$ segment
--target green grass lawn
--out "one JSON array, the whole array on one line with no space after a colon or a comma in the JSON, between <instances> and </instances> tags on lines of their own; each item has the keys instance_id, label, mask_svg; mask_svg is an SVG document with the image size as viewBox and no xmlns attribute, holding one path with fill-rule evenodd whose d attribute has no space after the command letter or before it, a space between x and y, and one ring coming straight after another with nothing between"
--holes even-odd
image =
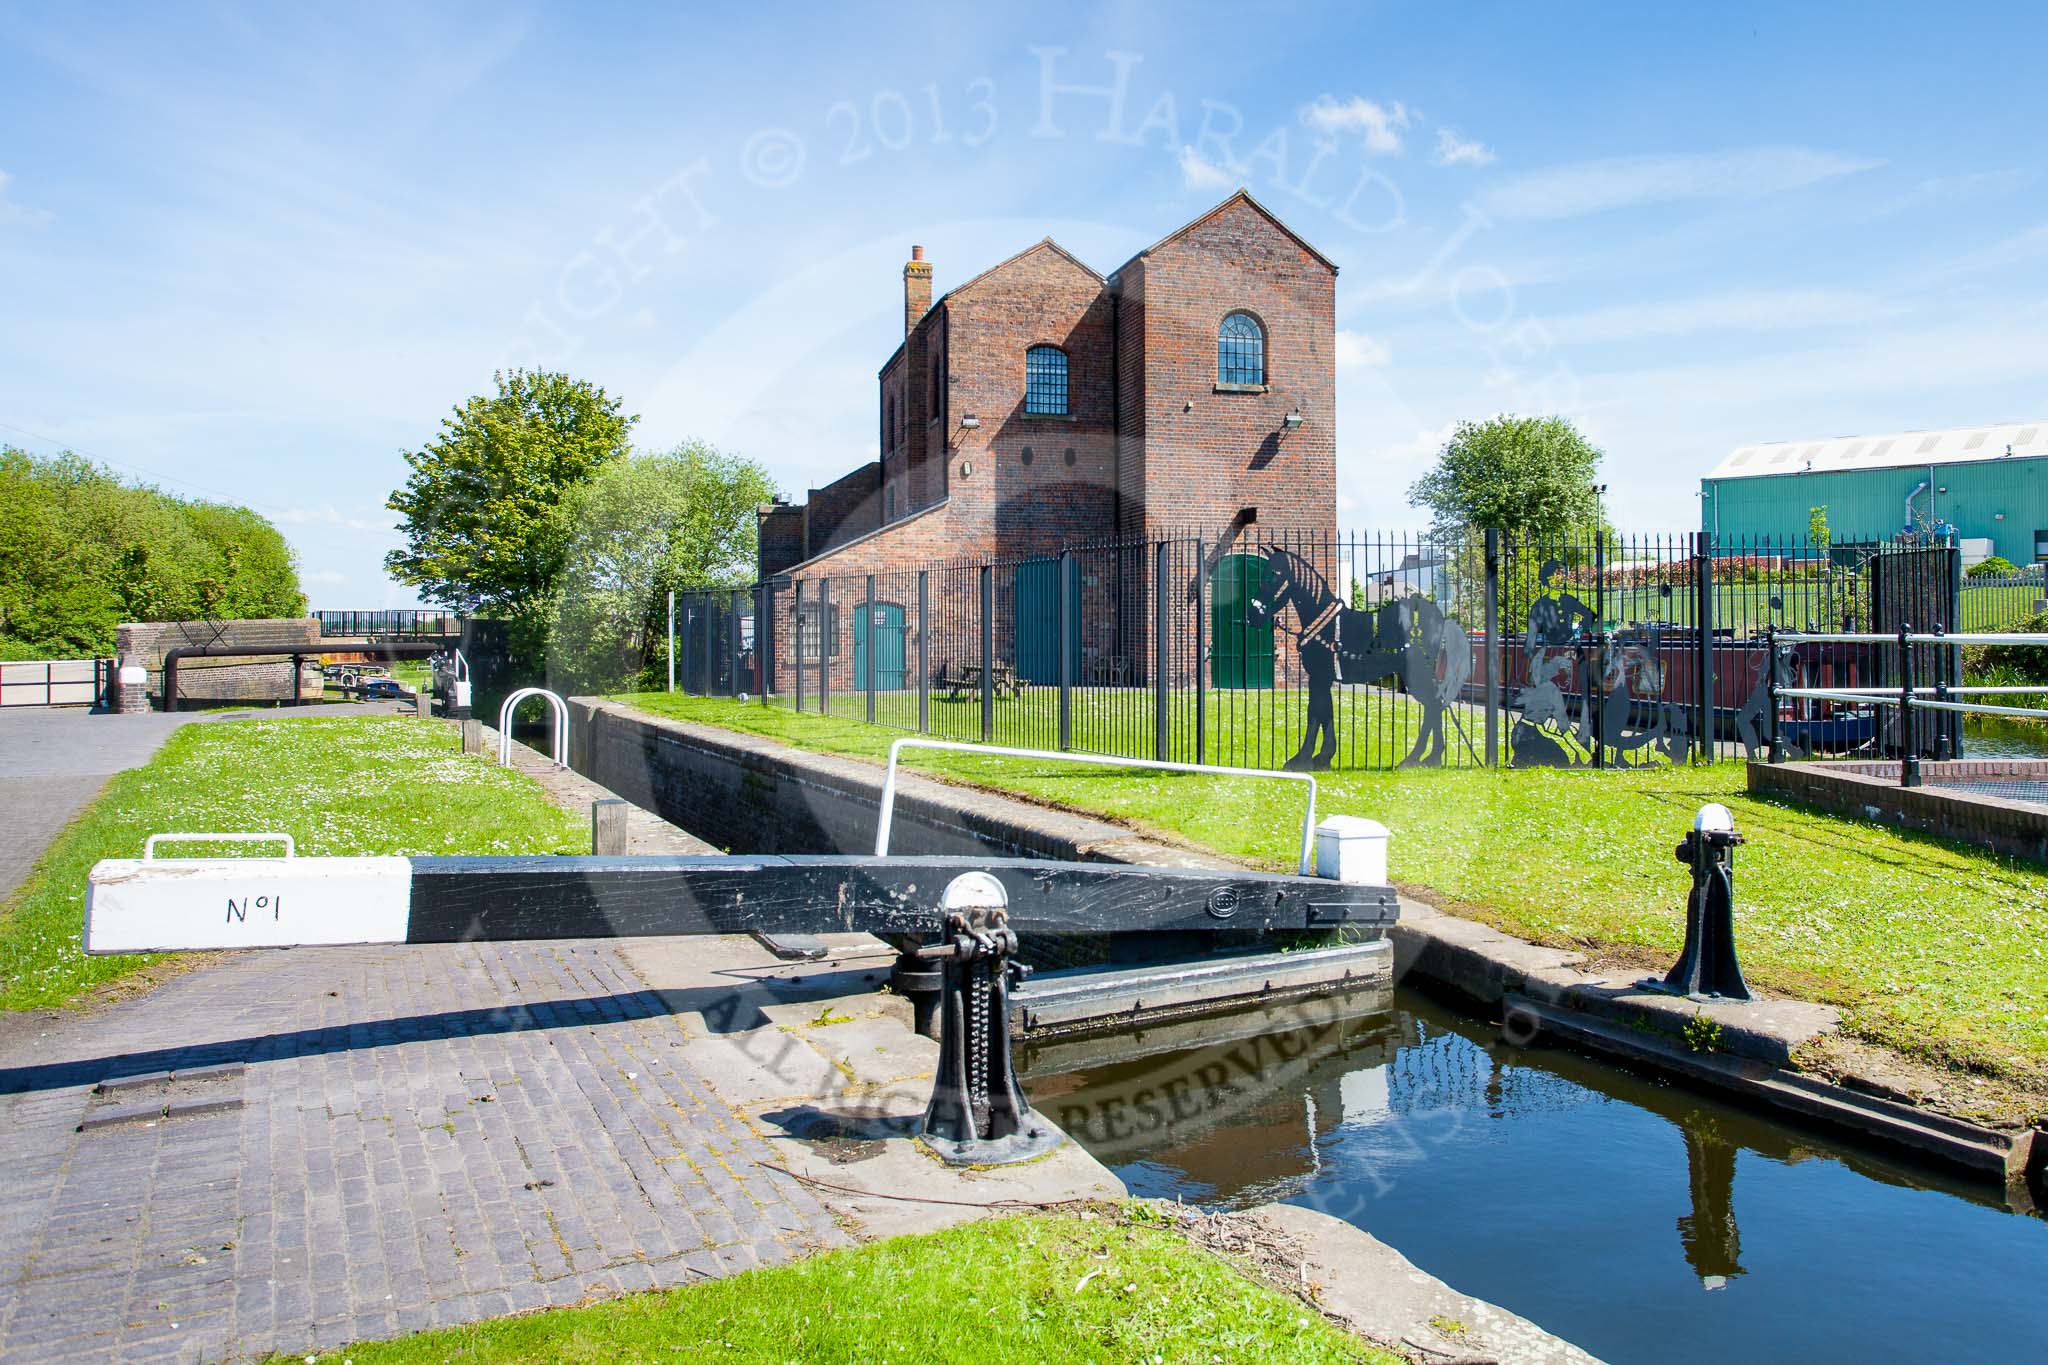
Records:
<instances>
[{"instance_id":1,"label":"green grass lawn","mask_svg":"<svg viewBox=\"0 0 2048 1365\"><path fill-rule=\"evenodd\" d=\"M989 1219L936 1233L901 1237L683 1288L356 1346L320 1358L378 1365L418 1362L605 1362L621 1360L924 1362L1212 1362L1284 1365L1366 1361L1394 1365L1400 1358L1366 1345L1300 1303L1252 1281L1173 1231L1063 1212Z\"/></svg>"},{"instance_id":2,"label":"green grass lawn","mask_svg":"<svg viewBox=\"0 0 2048 1365\"><path fill-rule=\"evenodd\" d=\"M1204 706L1203 761L1234 766L1275 766L1293 755L1305 730L1308 692L1301 688L1209 689L1200 701L1192 690L1172 692L1168 700L1174 760L1195 761L1195 707ZM1423 712L1421 705L1394 689L1352 686L1336 689L1333 706L1342 765L1393 767L1408 755L1417 735ZM1072 691L1071 732L1075 748L1153 758L1154 695L1149 689L1076 686ZM993 743L1016 747L1058 747L1058 688L1026 685L1018 695L1001 695L995 701ZM979 693L953 699L935 689L927 702L932 737L978 742L982 737ZM1483 707L1461 703L1447 709L1446 740L1468 761L1476 762L1484 739ZM916 729L918 698L914 689L876 692L875 722L904 730ZM868 714L865 692L835 692L830 699L830 717L861 720ZM792 692L770 697L770 705L793 709ZM804 712L818 713L818 696L808 689Z\"/></svg>"},{"instance_id":3,"label":"green grass lawn","mask_svg":"<svg viewBox=\"0 0 2048 1365\"><path fill-rule=\"evenodd\" d=\"M292 834L301 855L587 853L590 834L582 821L548 803L532 779L462 754L453 728L393 716L193 723L176 732L150 764L116 776L98 799L61 835L0 913L0 1009L58 1006L149 962L142 956L85 957L79 947L87 872L100 858L139 857L146 835L161 832L277 831ZM231 856L235 845L196 850Z\"/></svg>"},{"instance_id":4,"label":"green grass lawn","mask_svg":"<svg viewBox=\"0 0 2048 1365\"><path fill-rule=\"evenodd\" d=\"M1946 842L1751 799L1745 792L1745 765L1728 761L1713 766L1599 771L1449 769L1324 774L1321 813L1370 815L1392 828L1392 876L1521 937L1651 962L1674 957L1682 942L1685 875L1672 852L1702 802L1727 803L1749 842L1737 855L1738 943L1750 982L1771 991L1840 1005L1850 1032L1902 1050L2048 1087L2048 871ZM922 770L1127 820L1277 869L1293 869L1303 798L1294 784L1096 769L979 756L910 752L904 761ZM831 752L879 759L896 733L856 722L676 693L625 698L654 713L728 726Z\"/></svg>"}]
</instances>

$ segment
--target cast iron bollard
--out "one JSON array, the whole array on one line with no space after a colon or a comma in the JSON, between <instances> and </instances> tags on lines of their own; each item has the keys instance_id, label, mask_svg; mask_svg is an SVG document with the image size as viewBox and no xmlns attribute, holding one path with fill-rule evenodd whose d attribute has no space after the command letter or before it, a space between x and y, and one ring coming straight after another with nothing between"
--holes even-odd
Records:
<instances>
[{"instance_id":1,"label":"cast iron bollard","mask_svg":"<svg viewBox=\"0 0 2048 1365\"><path fill-rule=\"evenodd\" d=\"M1700 809L1693 828L1675 851L1676 860L1691 865L1693 881L1687 904L1685 945L1680 959L1662 981L1646 980L1643 985L1700 1000L1715 998L1748 1002L1752 997L1739 967L1733 937L1732 851L1745 840L1734 828L1731 812L1716 802Z\"/></svg>"},{"instance_id":2,"label":"cast iron bollard","mask_svg":"<svg viewBox=\"0 0 2048 1365\"><path fill-rule=\"evenodd\" d=\"M1006 1164L1030 1159L1057 1148L1063 1136L1033 1113L1016 1080L1010 1045L1008 997L1010 988L1021 981L1029 968L1014 960L1018 939L1008 922L1007 897L1000 881L985 872L969 872L952 879L942 898L946 942L917 950L916 957L944 962L940 1055L932 1094L920 1131L921 1139L949 1165Z\"/></svg>"}]
</instances>

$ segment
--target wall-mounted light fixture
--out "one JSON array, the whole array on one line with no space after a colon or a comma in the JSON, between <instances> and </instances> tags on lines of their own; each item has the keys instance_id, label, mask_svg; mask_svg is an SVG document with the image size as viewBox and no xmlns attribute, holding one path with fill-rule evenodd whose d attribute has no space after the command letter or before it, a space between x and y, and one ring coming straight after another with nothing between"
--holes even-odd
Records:
<instances>
[{"instance_id":1,"label":"wall-mounted light fixture","mask_svg":"<svg viewBox=\"0 0 2048 1365\"><path fill-rule=\"evenodd\" d=\"M1303 425L1304 418L1302 413L1297 409L1288 412L1283 419L1283 426L1288 430L1297 429Z\"/></svg>"},{"instance_id":2,"label":"wall-mounted light fixture","mask_svg":"<svg viewBox=\"0 0 2048 1365\"><path fill-rule=\"evenodd\" d=\"M978 429L980 425L978 417L970 413L963 413L960 420L961 429L971 430Z\"/></svg>"}]
</instances>

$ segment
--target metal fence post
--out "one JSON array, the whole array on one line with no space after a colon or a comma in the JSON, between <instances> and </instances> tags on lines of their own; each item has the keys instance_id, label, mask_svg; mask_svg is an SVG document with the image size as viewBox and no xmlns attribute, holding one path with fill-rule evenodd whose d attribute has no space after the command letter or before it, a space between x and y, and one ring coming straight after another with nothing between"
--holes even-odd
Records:
<instances>
[{"instance_id":1,"label":"metal fence post","mask_svg":"<svg viewBox=\"0 0 2048 1365\"><path fill-rule=\"evenodd\" d=\"M1765 732L1767 748L1767 761L1780 764L1784 759L1780 728L1779 702L1777 693L1776 668L1779 647L1776 637L1776 626L1766 626L1764 635L1765 641L1764 673L1767 709Z\"/></svg>"},{"instance_id":2,"label":"metal fence post","mask_svg":"<svg viewBox=\"0 0 2048 1365\"><path fill-rule=\"evenodd\" d=\"M1713 590L1713 565L1714 543L1711 532L1701 531L1696 538L1695 622L1697 631L1697 742L1695 753L1711 763L1716 755L1713 649L1714 597Z\"/></svg>"},{"instance_id":3,"label":"metal fence post","mask_svg":"<svg viewBox=\"0 0 2048 1365\"><path fill-rule=\"evenodd\" d=\"M1170 542L1161 540L1155 548L1155 617L1153 633L1153 664L1152 675L1154 695L1155 760L1169 761L1169 692L1171 599L1169 586Z\"/></svg>"},{"instance_id":4,"label":"metal fence post","mask_svg":"<svg viewBox=\"0 0 2048 1365\"><path fill-rule=\"evenodd\" d=\"M928 634L929 606L929 574L927 570L919 570L917 580L917 645L916 664L918 671L917 729L919 733L929 733L929 663Z\"/></svg>"},{"instance_id":5,"label":"metal fence post","mask_svg":"<svg viewBox=\"0 0 2048 1365\"><path fill-rule=\"evenodd\" d=\"M1593 766L1597 769L1604 767L1606 741L1604 706L1607 688L1607 668L1608 648L1606 626L1606 536L1604 527L1596 531L1595 546L1596 589L1595 622L1592 663L1592 684L1587 691L1593 709L1591 732L1593 739Z\"/></svg>"},{"instance_id":6,"label":"metal fence post","mask_svg":"<svg viewBox=\"0 0 2048 1365\"><path fill-rule=\"evenodd\" d=\"M856 624L859 638L864 638L866 643L863 652L863 682L865 693L865 718L868 723L874 723L876 716L874 677L877 638L875 628L875 576L868 574L865 583L865 599L860 608L862 615Z\"/></svg>"},{"instance_id":7,"label":"metal fence post","mask_svg":"<svg viewBox=\"0 0 2048 1365\"><path fill-rule=\"evenodd\" d=\"M1485 764L1490 767L1498 767L1500 752L1501 674L1505 657L1500 637L1499 602L1500 534L1498 528L1488 528L1484 534L1484 614L1486 683L1484 699L1485 717Z\"/></svg>"},{"instance_id":8,"label":"metal fence post","mask_svg":"<svg viewBox=\"0 0 2048 1365\"><path fill-rule=\"evenodd\" d=\"M676 690L676 666L675 653L676 643L675 620L675 593L670 589L667 594L667 690L672 693Z\"/></svg>"},{"instance_id":9,"label":"metal fence post","mask_svg":"<svg viewBox=\"0 0 2048 1365\"><path fill-rule=\"evenodd\" d=\"M1073 559L1070 551L1062 550L1058 559L1056 626L1058 658L1058 730L1057 747L1063 751L1072 748L1072 674L1070 652L1070 636L1077 628L1071 601L1073 585Z\"/></svg>"},{"instance_id":10,"label":"metal fence post","mask_svg":"<svg viewBox=\"0 0 2048 1365\"><path fill-rule=\"evenodd\" d=\"M1204 599L1206 559L1203 540L1197 538L1194 543L1195 578L1192 591L1193 613L1195 618L1196 646L1194 659L1196 700L1194 762L1206 762L1206 716L1208 685L1208 665L1207 616Z\"/></svg>"},{"instance_id":11,"label":"metal fence post","mask_svg":"<svg viewBox=\"0 0 2048 1365\"><path fill-rule=\"evenodd\" d=\"M741 632L740 628L742 595L740 590L730 590L728 624L729 637L728 660L728 695L736 697L743 691L741 673Z\"/></svg>"},{"instance_id":12,"label":"metal fence post","mask_svg":"<svg viewBox=\"0 0 2048 1365\"><path fill-rule=\"evenodd\" d=\"M981 643L981 713L983 742L992 742L994 737L994 710L993 589L992 566L984 562L980 569Z\"/></svg>"},{"instance_id":13,"label":"metal fence post","mask_svg":"<svg viewBox=\"0 0 2048 1365\"><path fill-rule=\"evenodd\" d=\"M1900 704L1901 770L1901 786L1910 788L1921 786L1921 770L1919 748L1913 714L1916 669L1909 639L1910 624L1901 622L1898 632L1901 666Z\"/></svg>"},{"instance_id":14,"label":"metal fence post","mask_svg":"<svg viewBox=\"0 0 2048 1365\"><path fill-rule=\"evenodd\" d=\"M804 675L802 622L804 611L804 581L798 578L794 583L793 624L794 698L795 710L799 713L803 711L804 697Z\"/></svg>"},{"instance_id":15,"label":"metal fence post","mask_svg":"<svg viewBox=\"0 0 2048 1365\"><path fill-rule=\"evenodd\" d=\"M831 614L830 593L830 578L820 579L818 608L820 677L819 696L821 714L829 714L831 686L830 658L837 642Z\"/></svg>"},{"instance_id":16,"label":"metal fence post","mask_svg":"<svg viewBox=\"0 0 2048 1365\"><path fill-rule=\"evenodd\" d=\"M719 603L708 591L696 595L696 609L705 621L705 685L699 690L706 696L716 696L719 691Z\"/></svg>"}]
</instances>

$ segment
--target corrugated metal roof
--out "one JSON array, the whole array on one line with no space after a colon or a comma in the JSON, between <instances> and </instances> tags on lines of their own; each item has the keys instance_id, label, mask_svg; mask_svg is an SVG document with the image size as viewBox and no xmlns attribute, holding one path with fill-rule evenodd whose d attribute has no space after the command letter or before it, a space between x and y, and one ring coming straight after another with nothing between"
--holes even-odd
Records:
<instances>
[{"instance_id":1,"label":"corrugated metal roof","mask_svg":"<svg viewBox=\"0 0 2048 1365\"><path fill-rule=\"evenodd\" d=\"M1733 451L1706 476L1712 480L1794 473L1875 469L1975 461L2004 457L2009 446L2013 458L2048 456L2048 419L1980 427L1746 445Z\"/></svg>"}]
</instances>

